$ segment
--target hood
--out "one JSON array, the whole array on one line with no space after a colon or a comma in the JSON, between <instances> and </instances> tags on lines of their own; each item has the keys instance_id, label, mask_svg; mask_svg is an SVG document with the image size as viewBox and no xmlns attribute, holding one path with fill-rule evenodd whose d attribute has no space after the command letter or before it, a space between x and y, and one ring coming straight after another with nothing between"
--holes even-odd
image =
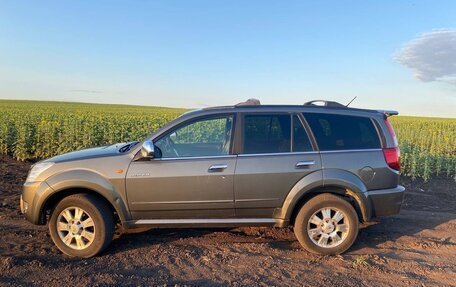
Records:
<instances>
[{"instance_id":1,"label":"hood","mask_svg":"<svg viewBox=\"0 0 456 287\"><path fill-rule=\"evenodd\" d=\"M47 162L56 162L54 163L62 162L79 160L95 158L107 157L125 154L120 152L119 149L130 143L118 143L115 144L98 147L86 149L81 150L67 153L50 158L44 161Z\"/></svg>"}]
</instances>

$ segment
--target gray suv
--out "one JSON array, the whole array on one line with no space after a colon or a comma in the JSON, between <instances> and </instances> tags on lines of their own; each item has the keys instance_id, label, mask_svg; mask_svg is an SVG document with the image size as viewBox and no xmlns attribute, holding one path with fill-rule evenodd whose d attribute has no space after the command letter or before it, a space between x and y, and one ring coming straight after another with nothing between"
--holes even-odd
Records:
<instances>
[{"instance_id":1,"label":"gray suv","mask_svg":"<svg viewBox=\"0 0 456 287\"><path fill-rule=\"evenodd\" d=\"M116 225L125 230L137 227L225 227L256 226L293 227L297 238L305 249L316 254L339 254L347 250L355 241L360 223L367 222L376 217L399 213L405 189L398 184L400 164L397 140L388 118L398 112L348 108L338 103L325 101L317 106L314 101L302 105L260 105L258 101L249 101L233 106L207 108L186 113L154 133L143 141L99 147L64 154L36 163L29 172L20 201L21 209L27 219L34 224L49 224L50 234L57 247L68 256L91 257L105 249L112 240Z\"/></svg>"}]
</instances>

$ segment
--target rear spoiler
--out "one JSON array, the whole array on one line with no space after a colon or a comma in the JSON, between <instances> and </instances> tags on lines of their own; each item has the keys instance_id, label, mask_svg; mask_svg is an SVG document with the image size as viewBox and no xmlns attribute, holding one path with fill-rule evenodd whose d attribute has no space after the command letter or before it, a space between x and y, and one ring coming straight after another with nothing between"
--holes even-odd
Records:
<instances>
[{"instance_id":1,"label":"rear spoiler","mask_svg":"<svg viewBox=\"0 0 456 287\"><path fill-rule=\"evenodd\" d=\"M385 117L388 117L398 115L399 113L398 111L390 110L378 110L378 112L384 114Z\"/></svg>"}]
</instances>

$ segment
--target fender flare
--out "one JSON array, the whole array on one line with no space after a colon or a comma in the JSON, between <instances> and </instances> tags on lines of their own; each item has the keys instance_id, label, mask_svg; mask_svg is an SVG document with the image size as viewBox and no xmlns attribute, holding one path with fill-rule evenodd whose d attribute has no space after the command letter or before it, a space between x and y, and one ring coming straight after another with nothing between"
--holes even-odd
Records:
<instances>
[{"instance_id":1,"label":"fender flare","mask_svg":"<svg viewBox=\"0 0 456 287\"><path fill-rule=\"evenodd\" d=\"M281 208L276 212L275 217L289 221L292 215L293 211L300 200L304 195L313 190L322 186L323 184L323 170L317 170L305 176L298 181L292 188L286 197L283 203Z\"/></svg>"},{"instance_id":2,"label":"fender flare","mask_svg":"<svg viewBox=\"0 0 456 287\"><path fill-rule=\"evenodd\" d=\"M364 183L359 177L352 173L346 170L332 168L334 169L324 169L324 176L323 187L337 187L345 190L345 194L349 196L355 200L359 208L361 213L362 219L365 222L369 221L372 217L372 211L371 204L367 196L367 188Z\"/></svg>"},{"instance_id":3,"label":"fender flare","mask_svg":"<svg viewBox=\"0 0 456 287\"><path fill-rule=\"evenodd\" d=\"M354 174L344 170L338 169L325 169L316 171L305 176L295 184L286 197L282 206L276 213L276 217L290 222L290 220L297 205L303 197L316 191L319 192L324 192L325 187L328 188L337 188L345 191L344 194L354 199L360 210L363 221L369 221L371 217L371 212L370 203L365 193L367 189L363 182Z\"/></svg>"},{"instance_id":4,"label":"fender flare","mask_svg":"<svg viewBox=\"0 0 456 287\"><path fill-rule=\"evenodd\" d=\"M105 199L112 205L122 222L126 221L130 219L130 213L126 205L126 201L109 180L99 174L89 170L79 170L72 170L63 172L50 177L46 181L50 188L44 190L40 193L37 193L33 202L35 207L40 207L40 213L50 197L61 191L71 189L82 189L89 190L101 196Z\"/></svg>"}]
</instances>

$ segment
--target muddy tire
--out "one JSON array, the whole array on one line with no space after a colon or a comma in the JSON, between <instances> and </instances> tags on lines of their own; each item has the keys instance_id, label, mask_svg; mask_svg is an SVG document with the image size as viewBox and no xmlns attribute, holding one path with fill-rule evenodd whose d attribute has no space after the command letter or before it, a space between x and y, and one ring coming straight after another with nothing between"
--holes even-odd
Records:
<instances>
[{"instance_id":1,"label":"muddy tire","mask_svg":"<svg viewBox=\"0 0 456 287\"><path fill-rule=\"evenodd\" d=\"M53 211L49 223L49 228L51 237L56 246L65 254L74 257L88 258L96 255L105 249L110 243L113 237L115 226L113 214L111 210L104 201L91 194L76 194L63 198L57 205Z\"/></svg>"},{"instance_id":2,"label":"muddy tire","mask_svg":"<svg viewBox=\"0 0 456 287\"><path fill-rule=\"evenodd\" d=\"M304 204L298 213L295 220L294 229L295 234L298 240L305 249L313 253L323 255L334 255L343 253L352 246L358 234L358 226L359 220L356 212L352 205L341 197L329 193L325 193L314 197Z\"/></svg>"}]
</instances>

